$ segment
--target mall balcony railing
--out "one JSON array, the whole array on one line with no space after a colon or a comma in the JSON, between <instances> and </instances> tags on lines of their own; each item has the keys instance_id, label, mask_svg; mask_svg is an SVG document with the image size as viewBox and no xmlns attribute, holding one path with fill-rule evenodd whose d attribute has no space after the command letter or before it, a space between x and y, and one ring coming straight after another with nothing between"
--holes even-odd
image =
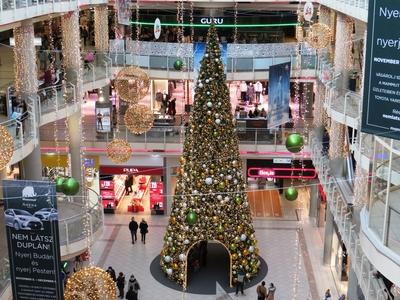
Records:
<instances>
[{"instance_id":1,"label":"mall balcony railing","mask_svg":"<svg viewBox=\"0 0 400 300\"><path fill-rule=\"evenodd\" d=\"M79 1L75 0L0 0L0 25L16 22L22 20L55 13L62 13L78 9L81 5L100 4L105 4L109 2L106 0L83 0Z\"/></svg>"},{"instance_id":2,"label":"mall balcony railing","mask_svg":"<svg viewBox=\"0 0 400 300\"><path fill-rule=\"evenodd\" d=\"M368 6L369 0L319 0L319 3L332 9L343 13L347 15L355 18L360 20L364 22L367 22L368 14Z\"/></svg>"},{"instance_id":3,"label":"mall balcony railing","mask_svg":"<svg viewBox=\"0 0 400 300\"><path fill-rule=\"evenodd\" d=\"M119 126L119 131L114 133L96 133L96 124L85 121L83 124L83 134L86 143L93 145L94 142L104 143L108 143L112 141L114 137L118 137L124 139L129 142L140 146L147 150L153 149L160 150L170 150L173 144L178 145L178 150L182 149L185 136L186 127L182 126L171 126L167 127L159 126L155 126L148 132L138 135L131 133L128 128L122 125ZM308 130L306 127L295 128L267 129L263 128L257 129L253 128L237 127L237 132L240 145L269 146L274 146L273 151L278 151L278 147L284 145L287 135L295 132L307 134ZM40 132L41 142L51 142L55 140L54 133L56 132L53 127L41 127ZM57 138L60 143L67 140L67 133L65 129L62 125L58 125L57 131L58 133ZM307 135L305 141L306 145L308 141Z\"/></svg>"},{"instance_id":4,"label":"mall balcony railing","mask_svg":"<svg viewBox=\"0 0 400 300\"><path fill-rule=\"evenodd\" d=\"M338 229L344 243L351 259L351 266L355 273L366 300L384 300L388 297L385 288L380 279L376 279L376 271L365 255L360 244L359 233L359 228L353 221L353 207L349 205L342 193L336 178L330 176L329 159L326 155L323 148L322 143L314 134L310 134L310 147L311 157L318 173L321 184L327 196L328 207L333 216Z\"/></svg>"}]
</instances>

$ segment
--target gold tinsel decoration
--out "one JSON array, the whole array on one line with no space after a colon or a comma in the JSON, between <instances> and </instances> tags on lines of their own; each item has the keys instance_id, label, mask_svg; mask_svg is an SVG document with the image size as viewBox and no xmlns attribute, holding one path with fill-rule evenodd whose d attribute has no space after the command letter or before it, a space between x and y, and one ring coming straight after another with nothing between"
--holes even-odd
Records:
<instances>
[{"instance_id":1,"label":"gold tinsel decoration","mask_svg":"<svg viewBox=\"0 0 400 300\"><path fill-rule=\"evenodd\" d=\"M129 131L135 134L142 134L148 131L152 128L154 120L154 116L150 108L144 105L131 105L127 110L125 114L124 119L125 124Z\"/></svg>"},{"instance_id":2,"label":"gold tinsel decoration","mask_svg":"<svg viewBox=\"0 0 400 300\"><path fill-rule=\"evenodd\" d=\"M311 26L307 34L306 40L309 45L315 49L322 49L328 46L331 40L331 32L330 28L326 25L321 23L316 23Z\"/></svg>"},{"instance_id":3,"label":"gold tinsel decoration","mask_svg":"<svg viewBox=\"0 0 400 300\"><path fill-rule=\"evenodd\" d=\"M132 150L130 145L127 141L120 139L114 139L112 142L107 145L107 156L112 162L117 163L123 163L129 160L132 154Z\"/></svg>"},{"instance_id":4,"label":"gold tinsel decoration","mask_svg":"<svg viewBox=\"0 0 400 300\"><path fill-rule=\"evenodd\" d=\"M140 67L131 66L122 69L117 75L115 81L115 85L118 95L123 101L133 103L135 104L141 99L147 95L149 90L150 84L150 80L147 74Z\"/></svg>"},{"instance_id":5,"label":"gold tinsel decoration","mask_svg":"<svg viewBox=\"0 0 400 300\"><path fill-rule=\"evenodd\" d=\"M64 299L67 300L112 300L116 299L116 286L109 274L100 268L91 266L92 267L86 267L73 274L68 280L66 286L64 294Z\"/></svg>"},{"instance_id":6,"label":"gold tinsel decoration","mask_svg":"<svg viewBox=\"0 0 400 300\"><path fill-rule=\"evenodd\" d=\"M12 137L5 126L0 125L0 134L1 138L0 145L0 170L4 169L10 161L13 155L14 151L14 142Z\"/></svg>"}]
</instances>

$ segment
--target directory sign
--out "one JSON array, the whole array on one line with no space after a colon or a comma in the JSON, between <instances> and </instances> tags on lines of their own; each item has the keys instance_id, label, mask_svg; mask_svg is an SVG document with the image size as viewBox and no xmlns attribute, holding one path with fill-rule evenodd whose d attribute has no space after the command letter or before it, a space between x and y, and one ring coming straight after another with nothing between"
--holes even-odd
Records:
<instances>
[{"instance_id":1,"label":"directory sign","mask_svg":"<svg viewBox=\"0 0 400 300\"><path fill-rule=\"evenodd\" d=\"M388 0L370 0L369 7L368 27L366 60L365 67L362 124L361 130L367 133L374 134L395 139L400 139L400 42L399 38L400 30L399 26L400 12L398 1Z\"/></svg>"},{"instance_id":2,"label":"directory sign","mask_svg":"<svg viewBox=\"0 0 400 300\"><path fill-rule=\"evenodd\" d=\"M13 300L46 299L58 300L63 299L63 286L61 278L61 267L58 222L58 216L55 184L50 182L38 181L3 180L3 191L5 208L4 213L9 255Z\"/></svg>"}]
</instances>

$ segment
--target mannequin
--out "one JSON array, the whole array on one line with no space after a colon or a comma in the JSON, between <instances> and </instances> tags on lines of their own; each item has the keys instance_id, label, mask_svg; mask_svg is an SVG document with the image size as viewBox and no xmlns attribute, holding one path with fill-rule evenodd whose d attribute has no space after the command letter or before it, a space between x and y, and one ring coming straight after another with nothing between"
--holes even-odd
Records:
<instances>
[{"instance_id":1,"label":"mannequin","mask_svg":"<svg viewBox=\"0 0 400 300\"><path fill-rule=\"evenodd\" d=\"M244 81L242 81L240 85L241 96L241 100L244 101L248 100L246 99L247 93L247 83Z\"/></svg>"},{"instance_id":2,"label":"mannequin","mask_svg":"<svg viewBox=\"0 0 400 300\"><path fill-rule=\"evenodd\" d=\"M263 86L261 82L259 81L257 81L254 88L256 95L256 103L260 103L260 98L263 88Z\"/></svg>"}]
</instances>

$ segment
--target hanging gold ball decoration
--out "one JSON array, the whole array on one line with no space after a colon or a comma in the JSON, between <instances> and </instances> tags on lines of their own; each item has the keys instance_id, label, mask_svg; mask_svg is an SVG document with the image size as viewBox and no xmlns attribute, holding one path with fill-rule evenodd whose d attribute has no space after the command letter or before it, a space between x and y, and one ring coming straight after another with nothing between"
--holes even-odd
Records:
<instances>
[{"instance_id":1,"label":"hanging gold ball decoration","mask_svg":"<svg viewBox=\"0 0 400 300\"><path fill-rule=\"evenodd\" d=\"M117 75L115 81L115 85L118 96L125 102L136 103L141 99L147 95L149 90L150 84L150 80L147 74L140 67L131 66L122 69Z\"/></svg>"},{"instance_id":2,"label":"hanging gold ball decoration","mask_svg":"<svg viewBox=\"0 0 400 300\"><path fill-rule=\"evenodd\" d=\"M129 160L132 154L132 150L130 145L127 141L120 139L115 139L107 145L107 156L112 162L117 163L123 163Z\"/></svg>"},{"instance_id":3,"label":"hanging gold ball decoration","mask_svg":"<svg viewBox=\"0 0 400 300\"><path fill-rule=\"evenodd\" d=\"M12 137L5 126L0 125L0 134L1 138L0 145L0 170L4 169L10 161L13 155L14 151L14 142Z\"/></svg>"},{"instance_id":4,"label":"hanging gold ball decoration","mask_svg":"<svg viewBox=\"0 0 400 300\"><path fill-rule=\"evenodd\" d=\"M116 299L116 286L110 275L106 272L100 268L91 266L93 267L86 267L73 274L68 280L66 286L64 294L64 300L101 300Z\"/></svg>"},{"instance_id":5,"label":"hanging gold ball decoration","mask_svg":"<svg viewBox=\"0 0 400 300\"><path fill-rule=\"evenodd\" d=\"M135 134L142 134L148 131L152 128L154 120L154 116L150 108L144 105L135 104L129 107L126 112L124 117L124 121L126 126L129 130L131 132Z\"/></svg>"},{"instance_id":6,"label":"hanging gold ball decoration","mask_svg":"<svg viewBox=\"0 0 400 300\"><path fill-rule=\"evenodd\" d=\"M306 40L309 45L315 49L322 49L328 46L331 40L331 32L330 28L326 25L322 23L316 23L311 26L307 34Z\"/></svg>"}]
</instances>

